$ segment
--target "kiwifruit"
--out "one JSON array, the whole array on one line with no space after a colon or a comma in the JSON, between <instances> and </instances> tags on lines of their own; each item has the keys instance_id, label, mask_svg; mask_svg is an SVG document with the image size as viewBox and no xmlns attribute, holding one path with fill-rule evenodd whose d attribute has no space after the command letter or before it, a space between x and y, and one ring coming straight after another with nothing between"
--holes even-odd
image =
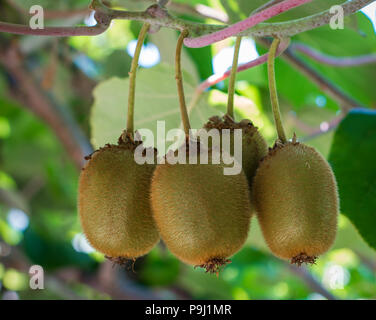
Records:
<instances>
[{"instance_id":1,"label":"kiwifruit","mask_svg":"<svg viewBox=\"0 0 376 320\"><path fill-rule=\"evenodd\" d=\"M172 253L185 263L204 268L209 272L218 272L220 267L229 262L228 258L237 252L243 245L247 237L252 213L251 209L249 188L245 174L241 171L239 175L224 175L224 163L214 164L209 160L209 164L169 164L169 163L158 165L153 175L151 187L151 199L154 217L162 239ZM211 158L211 151L209 151L209 159Z\"/></svg>"},{"instance_id":2,"label":"kiwifruit","mask_svg":"<svg viewBox=\"0 0 376 320\"><path fill-rule=\"evenodd\" d=\"M233 136L234 129L242 129L242 167L247 177L250 187L259 164L260 160L266 156L268 152L268 147L266 142L258 130L249 119L244 119L239 122L235 122L233 119L226 115L222 118L215 116L210 118L208 122L204 125L204 129L208 130L215 129L221 130L226 129L230 129L231 155L234 153L233 146ZM210 143L208 147L211 147Z\"/></svg>"},{"instance_id":3,"label":"kiwifruit","mask_svg":"<svg viewBox=\"0 0 376 320\"><path fill-rule=\"evenodd\" d=\"M159 235L152 217L150 202L150 184L155 165L147 164L140 165L135 162L134 151L141 143L137 143L124 134L119 140L119 145L107 145L92 154L80 174L79 183L78 209L82 227L85 235L92 246L111 260L120 263L130 259L134 259L147 253L154 247L159 240Z\"/></svg>"},{"instance_id":4,"label":"kiwifruit","mask_svg":"<svg viewBox=\"0 0 376 320\"><path fill-rule=\"evenodd\" d=\"M272 252L278 257L289 260L299 265L303 263L314 263L317 257L329 250L335 240L337 228L337 219L339 208L339 201L336 181L330 166L324 158L313 148L297 142L294 137L293 142L288 142L284 144L277 143L260 164L255 177L253 187L253 202L257 212L257 216L265 239Z\"/></svg>"}]
</instances>

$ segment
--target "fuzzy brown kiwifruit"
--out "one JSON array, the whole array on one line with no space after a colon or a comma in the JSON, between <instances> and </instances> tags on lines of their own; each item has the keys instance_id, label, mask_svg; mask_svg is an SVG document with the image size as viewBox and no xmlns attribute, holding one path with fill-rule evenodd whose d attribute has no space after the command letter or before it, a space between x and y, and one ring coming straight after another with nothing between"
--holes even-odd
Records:
<instances>
[{"instance_id":1,"label":"fuzzy brown kiwifruit","mask_svg":"<svg viewBox=\"0 0 376 320\"><path fill-rule=\"evenodd\" d=\"M299 265L303 263L314 263L317 257L329 250L335 240L337 228L337 219L339 208L339 201L336 181L331 168L327 161L313 148L295 141L282 144L277 143L260 165L255 176L253 187L253 202L257 212L257 216L265 239L270 249L276 256L290 261Z\"/></svg>"},{"instance_id":2,"label":"fuzzy brown kiwifruit","mask_svg":"<svg viewBox=\"0 0 376 320\"><path fill-rule=\"evenodd\" d=\"M154 217L162 239L172 253L185 263L205 268L209 272L218 272L221 266L229 262L228 258L237 252L243 245L247 237L252 213L251 208L248 182L243 171L236 175L224 175L225 164L212 164L168 164L158 165L153 176L151 188L151 199ZM209 150L209 159L211 155Z\"/></svg>"},{"instance_id":3,"label":"fuzzy brown kiwifruit","mask_svg":"<svg viewBox=\"0 0 376 320\"><path fill-rule=\"evenodd\" d=\"M235 122L233 119L226 115L222 118L215 116L210 118L208 122L204 125L204 129L208 130L215 129L221 130L226 129L230 129L231 152L229 154L234 155L233 143L234 139L234 129L242 129L242 168L247 177L250 187L252 182L260 161L263 158L267 155L268 151L267 143L258 130L249 119L244 119L239 122ZM208 147L211 147L210 142Z\"/></svg>"},{"instance_id":4,"label":"fuzzy brown kiwifruit","mask_svg":"<svg viewBox=\"0 0 376 320\"><path fill-rule=\"evenodd\" d=\"M128 259L134 259L147 253L154 247L159 240L159 235L151 213L150 200L150 184L155 165L147 164L140 165L135 162L134 151L141 143L135 143L128 135L123 135L119 140L119 145L107 145L93 153L89 158L89 160L81 172L79 181L78 204L78 209L83 231L89 242L95 249L104 254L111 260L117 262L122 262Z\"/></svg>"}]
</instances>

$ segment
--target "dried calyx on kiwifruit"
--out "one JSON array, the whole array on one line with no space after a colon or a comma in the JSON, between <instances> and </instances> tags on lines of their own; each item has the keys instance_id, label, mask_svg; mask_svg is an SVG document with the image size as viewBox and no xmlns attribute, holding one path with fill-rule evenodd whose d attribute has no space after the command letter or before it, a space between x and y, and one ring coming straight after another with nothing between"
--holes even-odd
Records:
<instances>
[{"instance_id":1,"label":"dried calyx on kiwifruit","mask_svg":"<svg viewBox=\"0 0 376 320\"><path fill-rule=\"evenodd\" d=\"M339 202L336 180L329 164L314 148L297 142L294 134L293 142L276 143L274 147L262 161L255 176L253 187L253 197L258 219L265 239L272 252L278 257L289 260L293 263L300 265L304 263L314 263L318 256L329 250L336 237Z\"/></svg>"},{"instance_id":2,"label":"dried calyx on kiwifruit","mask_svg":"<svg viewBox=\"0 0 376 320\"><path fill-rule=\"evenodd\" d=\"M230 154L234 156L234 129L242 129L242 167L247 177L250 187L261 159L267 155L268 149L267 143L258 130L249 119L244 119L239 122L235 122L231 117L226 114L224 117L214 116L210 118L208 122L204 125L204 129L208 130L215 129L219 130L221 138L222 136L222 130L226 129L230 129ZM210 139L208 148L212 147ZM222 138L220 147L222 148Z\"/></svg>"},{"instance_id":3,"label":"dried calyx on kiwifruit","mask_svg":"<svg viewBox=\"0 0 376 320\"><path fill-rule=\"evenodd\" d=\"M104 254L111 260L121 264L146 254L159 242L159 235L152 216L150 201L150 184L155 165L149 164L137 164L134 157L136 148L143 148L142 152L146 154L147 150L142 146L142 142L134 142L133 137L125 132L120 138L117 145L107 145L94 152L91 156L87 157L88 161L81 172L79 181L78 208L82 227L85 235L89 242L95 249ZM156 158L156 150L149 150L154 153Z\"/></svg>"},{"instance_id":4,"label":"dried calyx on kiwifruit","mask_svg":"<svg viewBox=\"0 0 376 320\"><path fill-rule=\"evenodd\" d=\"M198 159L196 164L189 163L185 164L180 163L174 164L167 163L158 165L153 176L151 188L151 199L153 211L153 215L162 239L171 252L183 262L198 267L205 268L207 272L216 273L220 272L220 267L230 262L229 258L242 247L247 238L252 213L251 209L249 189L246 177L243 171L236 175L224 175L225 163L211 164L212 151L208 150L209 164L202 164ZM188 153L188 149L197 144L190 141L181 147ZM204 147L198 143L197 158L201 157Z\"/></svg>"}]
</instances>

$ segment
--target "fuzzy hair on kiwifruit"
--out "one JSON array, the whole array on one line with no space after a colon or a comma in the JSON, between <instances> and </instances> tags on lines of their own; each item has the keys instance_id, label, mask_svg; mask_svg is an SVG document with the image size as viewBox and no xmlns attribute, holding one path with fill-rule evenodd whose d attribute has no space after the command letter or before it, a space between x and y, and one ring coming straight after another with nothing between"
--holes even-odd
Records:
<instances>
[{"instance_id":1,"label":"fuzzy hair on kiwifruit","mask_svg":"<svg viewBox=\"0 0 376 320\"><path fill-rule=\"evenodd\" d=\"M243 245L247 238L252 214L248 182L243 171L236 175L223 175L225 166L222 162L218 164L212 164L207 164L164 164L158 165L154 173L151 186L151 200L153 211L153 215L162 239L170 251L182 261L188 264L205 268L209 272L218 272L220 267L229 262L228 258L237 252ZM209 159L212 157L209 150Z\"/></svg>"},{"instance_id":2,"label":"fuzzy hair on kiwifruit","mask_svg":"<svg viewBox=\"0 0 376 320\"><path fill-rule=\"evenodd\" d=\"M135 162L134 151L141 143L135 142L123 133L118 145L108 145L98 150L88 157L88 161L80 173L78 196L78 208L82 229L89 242L95 249L104 254L114 261L132 260L148 253L159 241L159 235L152 216L150 201L150 186L153 173L156 165L146 164L140 165Z\"/></svg>"},{"instance_id":3,"label":"fuzzy hair on kiwifruit","mask_svg":"<svg viewBox=\"0 0 376 320\"><path fill-rule=\"evenodd\" d=\"M243 170L247 177L250 186L251 186L257 169L259 164L260 160L266 156L268 152L268 147L265 140L259 131L250 120L244 119L239 122L236 122L226 114L224 117L214 116L210 118L208 122L204 125L204 129L208 130L215 129L221 130L226 129L230 130L231 151L230 154L234 155L234 148L233 144L234 138L234 129L242 129L242 164ZM209 148L212 146L209 142Z\"/></svg>"},{"instance_id":4,"label":"fuzzy hair on kiwifruit","mask_svg":"<svg viewBox=\"0 0 376 320\"><path fill-rule=\"evenodd\" d=\"M278 257L289 260L299 265L303 263L314 263L317 257L328 251L334 242L336 236L339 207L339 200L336 180L331 168L327 161L313 148L298 142L294 141L283 144L277 143L260 164L255 177L253 187L253 202L257 212L257 216L265 239L272 252Z\"/></svg>"}]
</instances>

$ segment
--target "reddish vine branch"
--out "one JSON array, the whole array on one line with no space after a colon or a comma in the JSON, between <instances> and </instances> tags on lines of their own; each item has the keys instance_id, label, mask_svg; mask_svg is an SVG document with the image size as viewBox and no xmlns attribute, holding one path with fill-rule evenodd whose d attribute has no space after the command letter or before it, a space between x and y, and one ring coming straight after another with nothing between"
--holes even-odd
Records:
<instances>
[{"instance_id":1,"label":"reddish vine branch","mask_svg":"<svg viewBox=\"0 0 376 320\"><path fill-rule=\"evenodd\" d=\"M318 127L313 127L300 120L299 119L296 115L290 114L290 118L293 123L299 130L303 131L303 132L307 135L299 139L302 142L308 141L327 133L333 130L338 126L345 116L345 115L346 114L342 113L338 116L337 116L328 122L324 123L327 125L323 128L322 124L317 128Z\"/></svg>"},{"instance_id":2,"label":"reddish vine branch","mask_svg":"<svg viewBox=\"0 0 376 320\"><path fill-rule=\"evenodd\" d=\"M321 90L329 96L339 104L342 110L346 112L353 108L364 107L361 103L350 96L334 83L325 77L316 70L294 54L293 50L286 50L282 56L283 58L318 86L320 90Z\"/></svg>"},{"instance_id":3,"label":"reddish vine branch","mask_svg":"<svg viewBox=\"0 0 376 320\"><path fill-rule=\"evenodd\" d=\"M221 74L215 74L211 76L200 84L197 89L199 91L204 91L210 87L226 79L230 76L231 72L231 70L227 70L225 73ZM249 62L242 64L237 68L237 72L241 72L262 64L266 62L268 58L268 53L265 54ZM283 39L280 44L277 53L278 56L286 50L290 43L289 39Z\"/></svg>"},{"instance_id":4,"label":"reddish vine branch","mask_svg":"<svg viewBox=\"0 0 376 320\"><path fill-rule=\"evenodd\" d=\"M325 54L307 45L299 43L293 43L290 47L292 51L297 51L302 53L306 55L316 61L320 63L325 64L332 66L339 67L347 67L364 65L369 64L376 63L376 54L371 54L349 57L337 57Z\"/></svg>"},{"instance_id":5,"label":"reddish vine branch","mask_svg":"<svg viewBox=\"0 0 376 320\"><path fill-rule=\"evenodd\" d=\"M196 48L207 46L214 43L225 39L229 37L237 35L242 32L262 22L291 9L312 1L313 0L286 0L276 4L252 15L246 19L232 25L221 30L210 34L195 38L185 38L184 44L189 47Z\"/></svg>"},{"instance_id":6,"label":"reddish vine branch","mask_svg":"<svg viewBox=\"0 0 376 320\"><path fill-rule=\"evenodd\" d=\"M334 83L325 77L321 74L315 69L297 56L289 47L288 49L280 56L292 66L303 74L314 83L316 84L318 88L329 96L338 103L344 112L346 112L353 108L360 107L365 107L362 104L350 96ZM266 39L257 39L257 42L265 47L269 47L271 42Z\"/></svg>"}]
</instances>

